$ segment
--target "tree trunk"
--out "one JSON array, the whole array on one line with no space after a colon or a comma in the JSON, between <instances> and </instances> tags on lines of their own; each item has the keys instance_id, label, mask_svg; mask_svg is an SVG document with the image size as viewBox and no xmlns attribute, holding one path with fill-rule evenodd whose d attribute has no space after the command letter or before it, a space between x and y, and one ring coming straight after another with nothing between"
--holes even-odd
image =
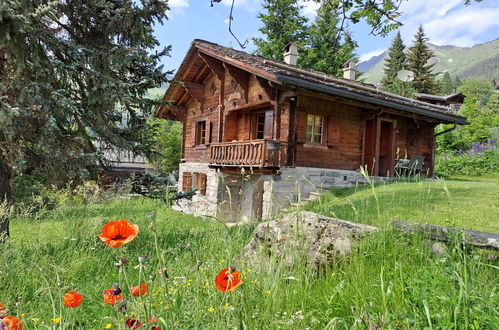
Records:
<instances>
[{"instance_id":1,"label":"tree trunk","mask_svg":"<svg viewBox=\"0 0 499 330\"><path fill-rule=\"evenodd\" d=\"M12 202L12 189L11 185L12 175L12 170L10 166L2 157L0 152L0 208L4 204L10 205ZM3 214L0 210L0 243L6 240L9 236L9 218L8 214Z\"/></svg>"}]
</instances>

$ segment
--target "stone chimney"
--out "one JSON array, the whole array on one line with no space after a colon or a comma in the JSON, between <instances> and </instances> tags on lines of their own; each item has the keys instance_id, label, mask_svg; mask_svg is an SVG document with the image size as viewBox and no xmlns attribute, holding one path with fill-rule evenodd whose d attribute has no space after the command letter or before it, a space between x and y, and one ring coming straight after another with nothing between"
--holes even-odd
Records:
<instances>
[{"instance_id":1,"label":"stone chimney","mask_svg":"<svg viewBox=\"0 0 499 330\"><path fill-rule=\"evenodd\" d=\"M298 45L294 43L290 42L285 46L284 51L285 51L284 56L284 63L292 65L296 65L298 54Z\"/></svg>"},{"instance_id":2,"label":"stone chimney","mask_svg":"<svg viewBox=\"0 0 499 330\"><path fill-rule=\"evenodd\" d=\"M357 69L356 62L354 59L349 59L344 65L343 72L344 70L343 78L351 80L355 80L356 78Z\"/></svg>"}]
</instances>

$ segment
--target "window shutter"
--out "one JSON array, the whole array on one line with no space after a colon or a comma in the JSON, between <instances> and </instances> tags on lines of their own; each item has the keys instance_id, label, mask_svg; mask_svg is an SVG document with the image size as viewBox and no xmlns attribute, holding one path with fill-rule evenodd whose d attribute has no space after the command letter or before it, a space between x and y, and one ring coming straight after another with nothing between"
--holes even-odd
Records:
<instances>
[{"instance_id":1,"label":"window shutter","mask_svg":"<svg viewBox=\"0 0 499 330\"><path fill-rule=\"evenodd\" d=\"M340 142L341 138L341 134L340 130L341 124L339 117L328 117L327 120L327 145L330 146L337 146Z\"/></svg>"},{"instance_id":2,"label":"window shutter","mask_svg":"<svg viewBox=\"0 0 499 330\"><path fill-rule=\"evenodd\" d=\"M304 143L306 142L307 124L307 113L305 112L299 112L298 115L298 121L296 131L296 142L300 143Z\"/></svg>"},{"instance_id":3,"label":"window shutter","mask_svg":"<svg viewBox=\"0 0 499 330\"><path fill-rule=\"evenodd\" d=\"M269 110L265 112L264 134L264 139L272 139L273 137L274 116L274 114L273 110Z\"/></svg>"},{"instance_id":4,"label":"window shutter","mask_svg":"<svg viewBox=\"0 0 499 330\"><path fill-rule=\"evenodd\" d=\"M193 147L197 144L196 143L197 128L195 120L192 124L191 129L191 133L189 137L186 142L187 146L189 147Z\"/></svg>"},{"instance_id":5,"label":"window shutter","mask_svg":"<svg viewBox=\"0 0 499 330\"><path fill-rule=\"evenodd\" d=\"M198 179L200 182L199 187L200 185L200 191L202 195L206 195L207 181L207 175L204 173L199 173L198 178Z\"/></svg>"},{"instance_id":6,"label":"window shutter","mask_svg":"<svg viewBox=\"0 0 499 330\"><path fill-rule=\"evenodd\" d=\"M182 186L182 190L183 192L187 192L191 190L192 186L192 174L189 172L184 172L183 175Z\"/></svg>"},{"instance_id":7,"label":"window shutter","mask_svg":"<svg viewBox=\"0 0 499 330\"><path fill-rule=\"evenodd\" d=\"M211 143L212 125L210 119L206 119L205 128L205 144L207 144Z\"/></svg>"}]
</instances>

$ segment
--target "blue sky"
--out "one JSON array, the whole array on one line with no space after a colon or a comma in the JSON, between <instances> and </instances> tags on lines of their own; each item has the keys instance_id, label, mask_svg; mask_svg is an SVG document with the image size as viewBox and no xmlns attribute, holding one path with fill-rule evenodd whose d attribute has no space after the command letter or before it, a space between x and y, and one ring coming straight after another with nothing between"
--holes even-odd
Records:
<instances>
[{"instance_id":1,"label":"blue sky","mask_svg":"<svg viewBox=\"0 0 499 330\"><path fill-rule=\"evenodd\" d=\"M404 13L400 20L404 24L401 31L405 44L410 46L417 27L422 24L431 43L439 45L454 45L467 47L493 40L499 37L499 0L485 0L480 3L473 3L469 6L464 6L464 0L408 0L403 3L401 8ZM228 20L231 0L225 0L210 7L210 0L169 0L170 7L169 20L163 25L156 25L155 30L158 38L162 45L172 45L173 49L170 57L163 60L166 69L177 69L188 49L193 39L199 38L235 48L240 49L236 41L228 32ZM233 30L239 39L244 40L260 35L258 29L262 23L256 17L261 8L261 0L235 0ZM361 60L367 60L372 56L380 54L390 46L394 33L386 37L375 36L369 35L370 29L365 23L350 26L359 45L356 51ZM314 19L317 6L314 2L304 2L304 13L310 20ZM245 50L251 52L255 48L251 42Z\"/></svg>"}]
</instances>

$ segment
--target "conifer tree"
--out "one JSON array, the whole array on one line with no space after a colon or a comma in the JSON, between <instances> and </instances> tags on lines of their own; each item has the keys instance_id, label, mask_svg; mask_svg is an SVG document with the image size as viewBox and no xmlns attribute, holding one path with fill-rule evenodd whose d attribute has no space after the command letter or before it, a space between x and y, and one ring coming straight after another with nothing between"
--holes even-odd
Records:
<instances>
[{"instance_id":1,"label":"conifer tree","mask_svg":"<svg viewBox=\"0 0 499 330\"><path fill-rule=\"evenodd\" d=\"M449 73L450 72L445 72L440 82L442 87L442 91L441 91L444 95L448 95L454 92L454 84Z\"/></svg>"},{"instance_id":2,"label":"conifer tree","mask_svg":"<svg viewBox=\"0 0 499 330\"><path fill-rule=\"evenodd\" d=\"M460 76L456 76L456 77L453 83L454 88L456 89L462 85L462 80L458 77Z\"/></svg>"},{"instance_id":3,"label":"conifer tree","mask_svg":"<svg viewBox=\"0 0 499 330\"><path fill-rule=\"evenodd\" d=\"M307 35L306 17L302 16L300 12L303 6L299 5L296 0L264 0L263 5L264 11L259 13L257 17L262 21L263 25L259 30L266 38L253 38L253 41L257 48L255 53L266 58L283 61L284 47L290 42L303 44Z\"/></svg>"},{"instance_id":4,"label":"conifer tree","mask_svg":"<svg viewBox=\"0 0 499 330\"><path fill-rule=\"evenodd\" d=\"M397 33L388 52L387 58L385 59L384 76L381 82L383 88L388 91L393 92L397 89L398 83L397 72L407 68L406 56L404 52L405 48L399 31Z\"/></svg>"},{"instance_id":5,"label":"conifer tree","mask_svg":"<svg viewBox=\"0 0 499 330\"><path fill-rule=\"evenodd\" d=\"M306 46L301 48L298 60L298 65L304 67L329 74L338 76L342 76L344 64L354 56L354 50L357 44L348 36L342 37L338 25L340 20L337 6L331 1L325 1L318 10L316 20L310 27L307 39Z\"/></svg>"},{"instance_id":6,"label":"conifer tree","mask_svg":"<svg viewBox=\"0 0 499 330\"><path fill-rule=\"evenodd\" d=\"M423 27L420 26L415 36L414 45L410 50L407 57L408 63L408 69L414 73L414 77L413 86L415 91L420 93L439 94L440 87L435 78L436 74L432 72L435 63L429 63L434 54L429 48L426 43L428 39L424 33Z\"/></svg>"},{"instance_id":7,"label":"conifer tree","mask_svg":"<svg viewBox=\"0 0 499 330\"><path fill-rule=\"evenodd\" d=\"M166 82L168 73L164 71L160 63L161 57L168 54L169 47L156 50L159 44L153 33L153 23L165 21L168 8L166 1L148 0L70 0L62 1L12 0L2 4L0 12L0 203L12 201L12 179L15 171L35 171L53 179L51 183L63 185L70 180L75 181L88 178L87 174L99 171L98 161L103 165L102 148L108 147L139 154L147 155L152 148L155 128L147 123L147 117L158 103L147 97L147 91ZM9 218L0 214L0 241L8 236ZM127 127L119 127L117 123L122 114L126 114L128 119Z\"/></svg>"}]
</instances>

